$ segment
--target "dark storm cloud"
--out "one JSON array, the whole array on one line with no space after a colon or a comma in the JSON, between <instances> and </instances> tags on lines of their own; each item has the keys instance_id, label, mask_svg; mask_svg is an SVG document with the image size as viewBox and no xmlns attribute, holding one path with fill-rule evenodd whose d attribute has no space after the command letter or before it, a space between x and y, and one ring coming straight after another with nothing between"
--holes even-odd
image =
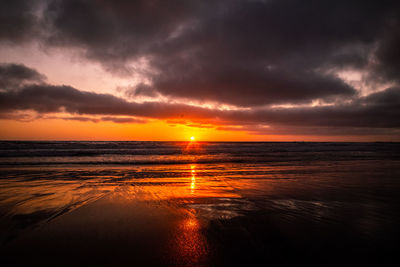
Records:
<instances>
[{"instance_id":1,"label":"dark storm cloud","mask_svg":"<svg viewBox=\"0 0 400 267\"><path fill-rule=\"evenodd\" d=\"M34 37L34 35L38 33L38 18L36 14L39 5L41 1L15 0L2 0L0 3L0 41L14 42L18 42L25 41L29 39Z\"/></svg>"},{"instance_id":2,"label":"dark storm cloud","mask_svg":"<svg viewBox=\"0 0 400 267\"><path fill-rule=\"evenodd\" d=\"M88 122L92 122L96 123L100 122L104 122L125 123L145 123L146 121L147 120L129 117L109 117L111 116L103 117L99 117L101 118L95 117L80 116L64 117L51 116L49 117L44 117L47 119L58 119L74 121Z\"/></svg>"},{"instance_id":3,"label":"dark storm cloud","mask_svg":"<svg viewBox=\"0 0 400 267\"><path fill-rule=\"evenodd\" d=\"M395 140L400 136L400 130L398 129L377 128L359 127L330 127L308 126L309 127L301 126L294 126L280 127L276 126L271 128L255 127L244 127L242 130L246 131L252 134L259 135L290 135L294 136L298 135L319 136L329 136L333 137L338 136L349 136L347 137L354 136L375 136L373 137L379 136L392 138ZM377 140L372 138L371 140Z\"/></svg>"},{"instance_id":4,"label":"dark storm cloud","mask_svg":"<svg viewBox=\"0 0 400 267\"><path fill-rule=\"evenodd\" d=\"M395 130L399 127L400 43L400 1L380 1L343 0L331 1L307 0L263 0L203 1L190 0L152 1L57 0L53 1L1 1L0 20L7 23L0 26L0 37L3 41L22 43L29 39L39 40L42 45L52 47L79 48L86 59L101 63L105 69L113 73L130 77L144 75L147 83L127 90L126 95L133 99L139 96L153 97L160 95L187 100L209 101L251 108L245 111L226 111L206 109L187 105L149 102L141 104L132 102L110 95L83 92L67 86L55 86L39 82L35 84L21 84L19 89L0 93L1 109L6 110L32 109L43 113L64 110L72 114L80 114L114 116L135 116L151 118L212 120L228 127L239 125L265 124L280 129L311 127L338 128L339 133L350 129L391 129ZM340 70L354 70L368 73L367 77L372 84L391 84L392 88L362 98L352 87L333 74ZM332 106L283 109L270 108L275 104L305 104L317 99ZM146 62L146 71L131 62Z\"/></svg>"},{"instance_id":5,"label":"dark storm cloud","mask_svg":"<svg viewBox=\"0 0 400 267\"><path fill-rule=\"evenodd\" d=\"M365 98L346 104L330 106L309 108L276 109L269 112L270 120L271 124L284 124L301 126L342 127L360 127L383 128L400 128L400 87L395 88L389 88L384 91L373 94ZM256 118L263 116L263 111L254 114Z\"/></svg>"},{"instance_id":6,"label":"dark storm cloud","mask_svg":"<svg viewBox=\"0 0 400 267\"><path fill-rule=\"evenodd\" d=\"M136 71L124 63L144 57L148 59L154 74L147 74L153 84L148 93L141 87L136 91L142 94L154 94L155 90L167 96L193 99L203 101L214 101L241 106L259 106L274 103L305 103L315 99L335 96L346 97L353 95L355 90L325 71L331 69L349 67L365 68L375 47L379 46L376 57L379 66L375 71L385 74L385 79L396 79L398 59L392 55L396 50L396 30L391 30L397 22L400 12L398 1L309 1L299 0L243 1L162 1L103 1L66 0L50 2L42 15L49 31L47 43L51 45L79 47L85 49L87 58L99 61L110 71L133 75Z\"/></svg>"},{"instance_id":7,"label":"dark storm cloud","mask_svg":"<svg viewBox=\"0 0 400 267\"><path fill-rule=\"evenodd\" d=\"M169 74L160 76L156 78L156 87L162 93L169 96L194 99L204 101L213 101L242 106L253 106L284 103L303 103L308 102L313 99L322 98L334 95L345 95L350 96L355 93L354 89L347 85L342 81L331 76L325 75L319 75L313 72L308 72L301 70L293 72L285 70L261 70L256 68L252 70L247 66L243 66L230 70L230 67L213 70L211 68L201 71L192 71L186 68L187 73L183 74L184 70L183 68L179 74Z\"/></svg>"},{"instance_id":8,"label":"dark storm cloud","mask_svg":"<svg viewBox=\"0 0 400 267\"><path fill-rule=\"evenodd\" d=\"M104 115L114 115L119 116L123 115L147 117L162 118L207 118L211 116L211 110L203 109L181 104L168 104L160 102L147 102L143 104L133 102L129 102L122 98L119 98L110 94L101 94L90 92L81 91L69 86L58 86L50 85L45 83L24 85L22 80L13 90L0 90L0 112L6 113L14 111L31 110L41 113L48 113L65 112L73 114ZM117 118L107 117L103 117L102 120L109 121L117 121Z\"/></svg>"},{"instance_id":9,"label":"dark storm cloud","mask_svg":"<svg viewBox=\"0 0 400 267\"><path fill-rule=\"evenodd\" d=\"M104 67L108 70L118 74L133 75L133 70L125 66L126 62L132 59L136 59L151 52L154 47L159 46L180 24L185 23L187 18L191 17L191 10L196 10L190 6L196 4L192 1L178 0L164 1L160 0L150 1L107 1L97 0L91 1L79 0L62 1L51 1L44 13L44 23L50 33L46 40L48 44L58 46L71 46L85 49L87 58L102 62Z\"/></svg>"},{"instance_id":10,"label":"dark storm cloud","mask_svg":"<svg viewBox=\"0 0 400 267\"><path fill-rule=\"evenodd\" d=\"M9 88L14 88L28 82L40 82L46 79L45 76L32 69L20 64L14 64L10 63L8 64L4 63L0 65L0 90L6 90Z\"/></svg>"},{"instance_id":11,"label":"dark storm cloud","mask_svg":"<svg viewBox=\"0 0 400 267\"><path fill-rule=\"evenodd\" d=\"M377 70L377 74L383 76L381 78L393 81L400 82L400 27L400 21L396 21L387 29L384 35L385 37L384 39L380 40L380 44L376 53L376 58L378 62ZM375 78L378 78L375 74Z\"/></svg>"},{"instance_id":12,"label":"dark storm cloud","mask_svg":"<svg viewBox=\"0 0 400 267\"><path fill-rule=\"evenodd\" d=\"M370 64L371 54L375 54L376 66L370 69L381 79L398 81L399 58L398 54L400 5L397 1L318 1L314 0L226 1L222 0L209 2L192 0L150 1L57 0L53 1L2 1L0 20L5 22L0 30L1 38L16 42L32 37L34 32L40 29L40 41L50 46L75 47L82 49L88 59L101 62L107 70L124 75L135 75L138 70L127 63L146 57L153 72L146 73L153 85L145 88L141 85L130 93L136 95L156 95L156 91L167 96L194 99L198 101L214 101L241 106L257 106L284 103L305 103L318 98L349 97L356 91L331 74L327 74L326 70L350 67L364 69ZM35 15L40 13L40 19ZM42 7L38 13L38 6Z\"/></svg>"},{"instance_id":13,"label":"dark storm cloud","mask_svg":"<svg viewBox=\"0 0 400 267\"><path fill-rule=\"evenodd\" d=\"M124 99L108 94L102 94L81 91L69 86L55 86L44 83L34 84L23 84L25 78L21 78L21 84L17 84L15 89L0 91L0 113L5 114L11 114L16 111L27 111L32 110L40 114L63 112L72 114L74 116L61 119L111 121L119 123L133 123L144 122L143 118L157 118L180 124L181 120L185 125L197 127L203 125L208 128L212 124L223 125L227 127L240 126L231 129L244 129L255 132L276 133L277 129L287 129L285 133L290 129L298 131L308 132L317 127L319 132L328 129L333 133L338 132L350 134L353 130L366 129L386 129L386 133L391 132L397 132L400 127L400 87L394 87L359 98L354 98L351 102L338 105L295 108L263 108L244 110L224 110L205 108L182 104L158 102L146 102L142 103L130 102ZM82 115L101 116L100 118L75 116Z\"/></svg>"},{"instance_id":14,"label":"dark storm cloud","mask_svg":"<svg viewBox=\"0 0 400 267\"><path fill-rule=\"evenodd\" d=\"M117 123L145 123L146 121L146 120L134 118L124 117L100 117L101 121L105 121Z\"/></svg>"},{"instance_id":15,"label":"dark storm cloud","mask_svg":"<svg viewBox=\"0 0 400 267\"><path fill-rule=\"evenodd\" d=\"M138 96L142 96L155 97L157 96L157 92L151 86L141 83L138 85L133 87L123 88L119 88L124 91L125 95L130 98L134 98Z\"/></svg>"}]
</instances>

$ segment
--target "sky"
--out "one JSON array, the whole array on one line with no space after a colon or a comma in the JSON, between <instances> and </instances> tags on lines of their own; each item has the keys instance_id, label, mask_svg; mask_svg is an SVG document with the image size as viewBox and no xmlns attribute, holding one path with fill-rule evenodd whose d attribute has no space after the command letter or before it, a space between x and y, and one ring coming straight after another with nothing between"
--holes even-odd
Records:
<instances>
[{"instance_id":1,"label":"sky","mask_svg":"<svg viewBox=\"0 0 400 267\"><path fill-rule=\"evenodd\" d=\"M400 1L341 0L331 1L309 0L168 0L107 1L103 0L0 0L0 139L7 140L187 140L192 136L201 141L400 141Z\"/></svg>"}]
</instances>

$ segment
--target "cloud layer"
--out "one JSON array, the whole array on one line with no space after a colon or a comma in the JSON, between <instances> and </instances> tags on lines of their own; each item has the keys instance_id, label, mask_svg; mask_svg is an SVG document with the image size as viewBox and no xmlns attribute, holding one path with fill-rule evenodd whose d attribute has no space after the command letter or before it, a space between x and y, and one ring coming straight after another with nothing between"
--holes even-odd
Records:
<instances>
[{"instance_id":1,"label":"cloud layer","mask_svg":"<svg viewBox=\"0 0 400 267\"><path fill-rule=\"evenodd\" d=\"M160 119L176 121L182 120L190 124L212 124L218 126L224 125L238 130L248 130L258 133L287 134L288 130L295 127L298 134L316 132L323 134L331 133L354 134L354 131L359 132L361 127L367 130L375 128L374 133L379 132L385 134L397 134L400 127L400 87L394 87L356 99L346 104L330 106L292 108L271 108L236 110L223 110L192 106L193 105L159 102L146 102L142 103L130 102L125 99L108 94L103 94L81 91L69 86L55 86L44 83L30 84L23 84L25 79L21 78L21 83L11 90L0 92L0 113L7 114L17 111L34 111L40 114L59 113L67 113L84 117L68 117L61 119L88 121L112 121L118 123L140 123L145 121L136 117L152 119ZM13 65L1 65L0 69L7 69L23 66ZM100 119L87 118L83 115L102 115ZM32 69L30 73L37 73Z\"/></svg>"},{"instance_id":2,"label":"cloud layer","mask_svg":"<svg viewBox=\"0 0 400 267\"><path fill-rule=\"evenodd\" d=\"M46 47L77 49L85 60L97 62L113 74L129 77L139 76L146 81L126 91L129 100L111 95L86 92L67 86L57 86L46 83L43 75L23 65L7 64L0 65L0 108L3 113L18 110L34 110L39 113L66 112L73 114L109 116L128 116L163 119L186 119L196 122L211 122L225 127L240 126L258 133L288 132L291 127L307 132L314 127L326 127L326 132L362 134L362 129L370 133L397 134L399 128L400 48L400 3L396 1L366 1L268 0L200 1L194 0L150 1L56 0L18 1L2 1L0 15L0 41L13 44L21 44L34 40ZM377 86L370 95L344 81L337 73L355 71L363 73L363 83ZM185 104L192 102L231 106L232 110L213 109ZM136 101L139 96L180 100L180 103L159 100L141 103ZM390 84L386 90L378 91L379 85ZM324 105L311 106L311 102Z\"/></svg>"}]
</instances>

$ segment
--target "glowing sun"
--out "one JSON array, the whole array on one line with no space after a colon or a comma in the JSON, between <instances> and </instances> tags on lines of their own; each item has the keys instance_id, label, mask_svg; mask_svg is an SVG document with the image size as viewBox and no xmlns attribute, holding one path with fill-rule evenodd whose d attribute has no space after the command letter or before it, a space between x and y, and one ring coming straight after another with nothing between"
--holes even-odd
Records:
<instances>
[{"instance_id":1,"label":"glowing sun","mask_svg":"<svg viewBox=\"0 0 400 267\"><path fill-rule=\"evenodd\" d=\"M192 135L190 138L191 141L194 141L195 139L194 135L193 137Z\"/></svg>"}]
</instances>

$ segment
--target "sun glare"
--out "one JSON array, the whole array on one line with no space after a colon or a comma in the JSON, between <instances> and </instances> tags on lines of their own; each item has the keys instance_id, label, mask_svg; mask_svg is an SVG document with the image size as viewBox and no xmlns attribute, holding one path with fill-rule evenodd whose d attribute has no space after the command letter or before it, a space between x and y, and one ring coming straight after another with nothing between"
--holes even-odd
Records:
<instances>
[{"instance_id":1,"label":"sun glare","mask_svg":"<svg viewBox=\"0 0 400 267\"><path fill-rule=\"evenodd\" d=\"M191 141L194 141L195 139L194 135L193 137L192 135L190 138Z\"/></svg>"}]
</instances>

